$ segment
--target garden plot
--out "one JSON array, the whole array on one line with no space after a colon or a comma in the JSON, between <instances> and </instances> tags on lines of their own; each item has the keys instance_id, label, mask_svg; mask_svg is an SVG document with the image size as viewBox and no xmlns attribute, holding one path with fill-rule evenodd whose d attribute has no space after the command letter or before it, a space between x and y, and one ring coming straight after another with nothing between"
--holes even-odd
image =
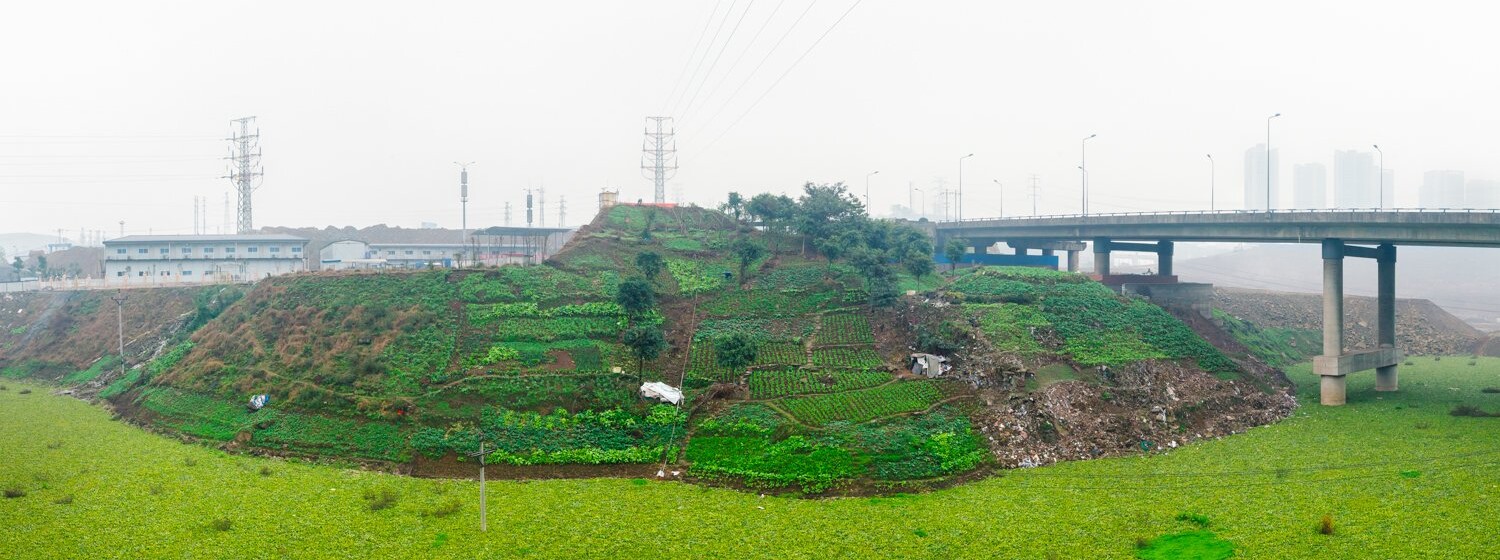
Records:
<instances>
[{"instance_id":1,"label":"garden plot","mask_svg":"<svg viewBox=\"0 0 1500 560\"><path fill-rule=\"evenodd\" d=\"M877 371L813 371L797 369L793 370L771 370L755 371L750 374L748 381L751 399L768 399L803 394L833 393L877 386L890 381L892 377L889 373Z\"/></svg>"},{"instance_id":2,"label":"garden plot","mask_svg":"<svg viewBox=\"0 0 1500 560\"><path fill-rule=\"evenodd\" d=\"M943 399L945 395L936 382L925 380L889 384L869 389L803 397L788 397L777 402L800 420L808 424L818 426L837 421L863 422L895 414L925 410Z\"/></svg>"}]
</instances>

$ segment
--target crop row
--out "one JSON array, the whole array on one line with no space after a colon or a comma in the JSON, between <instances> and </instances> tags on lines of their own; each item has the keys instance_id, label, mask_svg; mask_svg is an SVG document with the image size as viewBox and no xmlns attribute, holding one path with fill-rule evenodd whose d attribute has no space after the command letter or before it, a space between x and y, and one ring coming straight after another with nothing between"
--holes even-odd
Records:
<instances>
[{"instance_id":1,"label":"crop row","mask_svg":"<svg viewBox=\"0 0 1500 560\"><path fill-rule=\"evenodd\" d=\"M712 342L705 341L692 344L687 374L691 377L721 381L733 381L739 378L740 371L732 371L717 363ZM793 343L764 343L759 345L756 358L749 367L792 366L802 366L806 360L805 350L802 345Z\"/></svg>"},{"instance_id":2,"label":"crop row","mask_svg":"<svg viewBox=\"0 0 1500 560\"><path fill-rule=\"evenodd\" d=\"M470 321L476 324L482 324L507 318L593 317L616 317L624 315L623 309L615 302L590 302L575 304L567 304L549 308L543 308L533 301L489 304L469 304L466 311Z\"/></svg>"},{"instance_id":3,"label":"crop row","mask_svg":"<svg viewBox=\"0 0 1500 560\"><path fill-rule=\"evenodd\" d=\"M700 310L714 317L793 317L846 306L842 300L843 292L839 290L814 291L798 294L790 294L768 289L750 289L748 290L731 290L720 293L700 306Z\"/></svg>"},{"instance_id":4,"label":"crop row","mask_svg":"<svg viewBox=\"0 0 1500 560\"><path fill-rule=\"evenodd\" d=\"M543 342L568 339L589 338L607 338L616 337L623 329L625 321L622 317L605 316L600 317L511 318L500 320L495 327L496 339L505 342Z\"/></svg>"},{"instance_id":5,"label":"crop row","mask_svg":"<svg viewBox=\"0 0 1500 560\"><path fill-rule=\"evenodd\" d=\"M924 410L944 398L943 392L935 382L927 380L889 384L869 389L803 397L790 397L780 401L786 409L803 422L814 425L821 425L836 421L863 422L894 414Z\"/></svg>"},{"instance_id":6,"label":"crop row","mask_svg":"<svg viewBox=\"0 0 1500 560\"><path fill-rule=\"evenodd\" d=\"M721 336L733 334L743 334L757 341L799 342L812 334L813 324L810 319L801 317L775 318L752 317L707 318L699 323L693 337L695 341L713 340Z\"/></svg>"},{"instance_id":7,"label":"crop row","mask_svg":"<svg viewBox=\"0 0 1500 560\"><path fill-rule=\"evenodd\" d=\"M805 370L793 370L775 371L768 370L752 372L749 377L749 387L752 399L765 399L802 394L831 393L866 388L880 385L892 379L890 374L878 371L830 371L816 372Z\"/></svg>"},{"instance_id":8,"label":"crop row","mask_svg":"<svg viewBox=\"0 0 1500 560\"><path fill-rule=\"evenodd\" d=\"M812 364L819 367L845 369L870 369L880 367L884 362L874 349L869 347L834 347L815 349L812 354Z\"/></svg>"},{"instance_id":9,"label":"crop row","mask_svg":"<svg viewBox=\"0 0 1500 560\"><path fill-rule=\"evenodd\" d=\"M837 313L824 315L816 337L816 345L859 344L870 344L874 342L874 336L870 325L864 316L851 313Z\"/></svg>"},{"instance_id":10,"label":"crop row","mask_svg":"<svg viewBox=\"0 0 1500 560\"><path fill-rule=\"evenodd\" d=\"M723 285L723 272L730 269L727 265L702 263L697 261L670 259L667 262L668 269L678 285L679 292L684 295L694 295L714 290Z\"/></svg>"},{"instance_id":11,"label":"crop row","mask_svg":"<svg viewBox=\"0 0 1500 560\"><path fill-rule=\"evenodd\" d=\"M1034 356L1047 353L1036 338L1039 330L1051 328L1051 324L1047 317L1033 306L1009 303L1001 304L966 304L962 308L977 320L981 331L1000 350L1019 354L1025 356Z\"/></svg>"}]
</instances>

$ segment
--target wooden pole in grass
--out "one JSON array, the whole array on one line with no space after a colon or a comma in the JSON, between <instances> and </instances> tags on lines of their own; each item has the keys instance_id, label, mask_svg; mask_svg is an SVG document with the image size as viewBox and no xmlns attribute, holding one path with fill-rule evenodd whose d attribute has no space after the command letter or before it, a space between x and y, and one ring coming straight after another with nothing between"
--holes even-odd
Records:
<instances>
[{"instance_id":1,"label":"wooden pole in grass","mask_svg":"<svg viewBox=\"0 0 1500 560\"><path fill-rule=\"evenodd\" d=\"M480 487L479 506L480 504L480 524L481 532L487 532L487 520L485 472L486 461L485 438L484 434L482 430L478 430L479 438L479 451L469 456L478 456L480 467L479 477Z\"/></svg>"}]
</instances>

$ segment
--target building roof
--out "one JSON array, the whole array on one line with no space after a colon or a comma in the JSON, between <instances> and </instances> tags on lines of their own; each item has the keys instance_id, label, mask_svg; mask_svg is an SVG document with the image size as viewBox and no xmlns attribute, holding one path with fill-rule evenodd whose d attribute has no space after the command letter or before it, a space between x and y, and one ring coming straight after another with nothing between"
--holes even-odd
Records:
<instances>
[{"instance_id":1,"label":"building roof","mask_svg":"<svg viewBox=\"0 0 1500 560\"><path fill-rule=\"evenodd\" d=\"M153 243L178 242L308 242L306 238L283 234L239 234L235 235L131 235L103 241L105 245L117 243Z\"/></svg>"},{"instance_id":2,"label":"building roof","mask_svg":"<svg viewBox=\"0 0 1500 560\"><path fill-rule=\"evenodd\" d=\"M492 227L471 231L472 235L501 236L544 236L572 231L576 228L521 227L499 226L492 226Z\"/></svg>"},{"instance_id":3,"label":"building roof","mask_svg":"<svg viewBox=\"0 0 1500 560\"><path fill-rule=\"evenodd\" d=\"M370 248L382 247L404 247L427 248L463 248L467 245L459 243L369 243Z\"/></svg>"}]
</instances>

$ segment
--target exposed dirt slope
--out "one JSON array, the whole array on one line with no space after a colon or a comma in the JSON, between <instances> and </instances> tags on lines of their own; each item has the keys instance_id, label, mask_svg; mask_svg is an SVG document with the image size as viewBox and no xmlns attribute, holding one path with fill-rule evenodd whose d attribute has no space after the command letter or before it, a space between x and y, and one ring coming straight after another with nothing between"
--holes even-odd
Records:
<instances>
[{"instance_id":1,"label":"exposed dirt slope","mask_svg":"<svg viewBox=\"0 0 1500 560\"><path fill-rule=\"evenodd\" d=\"M114 291L8 293L0 298L0 369L25 369L27 375L47 379L53 379L87 367L102 356L117 353L118 331L116 304L110 299ZM134 362L157 351L161 337L170 335L171 326L194 311L194 296L201 291L219 289L212 288L173 288L124 290L126 300L122 307L126 353Z\"/></svg>"},{"instance_id":2,"label":"exposed dirt slope","mask_svg":"<svg viewBox=\"0 0 1500 560\"><path fill-rule=\"evenodd\" d=\"M1484 336L1481 332L1429 301L1420 299L1397 299L1397 345L1407 354L1430 355L1466 354L1472 352ZM1214 307L1261 327L1293 328L1320 331L1323 325L1321 295L1229 288L1217 288ZM1345 297L1346 343L1351 350L1375 347L1375 325L1376 303L1375 297Z\"/></svg>"}]
</instances>

